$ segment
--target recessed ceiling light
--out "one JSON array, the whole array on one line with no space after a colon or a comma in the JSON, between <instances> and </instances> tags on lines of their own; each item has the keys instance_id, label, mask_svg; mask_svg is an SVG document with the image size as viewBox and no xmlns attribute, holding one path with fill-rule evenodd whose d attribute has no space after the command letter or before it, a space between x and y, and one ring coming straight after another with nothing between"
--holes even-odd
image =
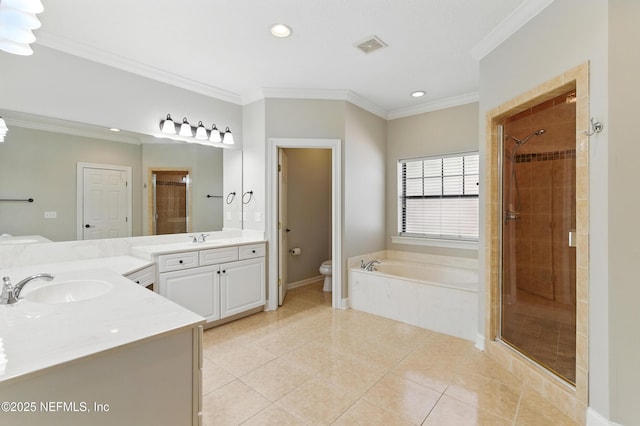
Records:
<instances>
[{"instance_id":1,"label":"recessed ceiling light","mask_svg":"<svg viewBox=\"0 0 640 426\"><path fill-rule=\"evenodd\" d=\"M109 130L113 132L118 132L121 130L117 128L110 128Z\"/></svg>"},{"instance_id":2,"label":"recessed ceiling light","mask_svg":"<svg viewBox=\"0 0 640 426\"><path fill-rule=\"evenodd\" d=\"M279 38L284 38L289 37L292 33L292 32L291 28L286 25L282 24L274 24L271 28L271 34L276 37Z\"/></svg>"},{"instance_id":3,"label":"recessed ceiling light","mask_svg":"<svg viewBox=\"0 0 640 426\"><path fill-rule=\"evenodd\" d=\"M411 96L415 98L417 98L422 97L426 95L426 92L422 90L418 90L411 93Z\"/></svg>"}]
</instances>

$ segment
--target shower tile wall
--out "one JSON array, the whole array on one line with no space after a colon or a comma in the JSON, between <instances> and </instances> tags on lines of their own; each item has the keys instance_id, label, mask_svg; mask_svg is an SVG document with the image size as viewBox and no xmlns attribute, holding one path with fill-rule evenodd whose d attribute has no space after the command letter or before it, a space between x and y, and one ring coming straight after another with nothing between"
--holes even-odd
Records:
<instances>
[{"instance_id":1,"label":"shower tile wall","mask_svg":"<svg viewBox=\"0 0 640 426\"><path fill-rule=\"evenodd\" d=\"M504 182L505 205L515 202L513 193L509 198L507 190L511 178L510 167L515 166L520 194L521 214L519 219L507 221L504 226L503 291L503 337L533 358L538 360L571 381L575 381L575 290L576 256L575 248L568 248L569 229L575 229L575 142L576 138L575 123L576 115L575 103L567 102L573 95L568 93L526 110L505 120L504 133L521 139L539 129L546 129L545 133L518 147L515 158L513 154L514 142L510 139L505 141Z\"/></svg>"}]
</instances>

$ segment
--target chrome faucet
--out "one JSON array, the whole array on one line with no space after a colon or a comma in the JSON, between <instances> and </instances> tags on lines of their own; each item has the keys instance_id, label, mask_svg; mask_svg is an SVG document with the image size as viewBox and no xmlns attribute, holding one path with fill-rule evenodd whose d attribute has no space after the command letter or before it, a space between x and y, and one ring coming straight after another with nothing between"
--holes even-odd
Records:
<instances>
[{"instance_id":1,"label":"chrome faucet","mask_svg":"<svg viewBox=\"0 0 640 426\"><path fill-rule=\"evenodd\" d=\"M191 241L194 243L202 243L206 242L206 238L210 235L208 234L204 234L204 233L197 236L192 236L193 240Z\"/></svg>"},{"instance_id":2,"label":"chrome faucet","mask_svg":"<svg viewBox=\"0 0 640 426\"><path fill-rule=\"evenodd\" d=\"M374 266L375 264L379 264L382 263L378 260L373 260L366 262L365 263L363 259L361 259L361 268L366 270L367 271L372 271L374 270Z\"/></svg>"},{"instance_id":3,"label":"chrome faucet","mask_svg":"<svg viewBox=\"0 0 640 426\"><path fill-rule=\"evenodd\" d=\"M7 276L3 277L3 286L2 293L0 297L0 305L6 305L13 304L17 302L21 292L25 285L34 280L39 279L44 279L50 281L54 279L54 276L51 274L45 273L41 273L26 278L21 281L14 286L11 283L11 279Z\"/></svg>"}]
</instances>

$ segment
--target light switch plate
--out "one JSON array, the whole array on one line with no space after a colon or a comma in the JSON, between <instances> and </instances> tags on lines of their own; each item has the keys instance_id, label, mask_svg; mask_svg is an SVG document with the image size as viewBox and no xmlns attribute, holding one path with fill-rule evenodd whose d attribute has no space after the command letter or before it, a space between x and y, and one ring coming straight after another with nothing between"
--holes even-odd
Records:
<instances>
[{"instance_id":1,"label":"light switch plate","mask_svg":"<svg viewBox=\"0 0 640 426\"><path fill-rule=\"evenodd\" d=\"M47 219L56 219L57 217L57 212L55 211L45 211L44 214L44 218Z\"/></svg>"}]
</instances>

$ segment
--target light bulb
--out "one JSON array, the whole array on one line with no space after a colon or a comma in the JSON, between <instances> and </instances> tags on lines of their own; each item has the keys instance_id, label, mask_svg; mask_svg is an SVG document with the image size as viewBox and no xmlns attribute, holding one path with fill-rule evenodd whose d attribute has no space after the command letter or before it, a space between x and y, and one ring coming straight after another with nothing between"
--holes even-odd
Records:
<instances>
[{"instance_id":1,"label":"light bulb","mask_svg":"<svg viewBox=\"0 0 640 426\"><path fill-rule=\"evenodd\" d=\"M192 129L186 117L184 117L183 120L182 125L181 123L179 134L180 136L184 136L193 137Z\"/></svg>"},{"instance_id":2,"label":"light bulb","mask_svg":"<svg viewBox=\"0 0 640 426\"><path fill-rule=\"evenodd\" d=\"M176 129L175 124L170 115L168 113L166 119L161 121L160 126L161 132L167 134L176 134Z\"/></svg>"},{"instance_id":3,"label":"light bulb","mask_svg":"<svg viewBox=\"0 0 640 426\"><path fill-rule=\"evenodd\" d=\"M209 140L212 142L218 142L218 143L222 141L221 135L215 124L213 124L210 134Z\"/></svg>"},{"instance_id":4,"label":"light bulb","mask_svg":"<svg viewBox=\"0 0 640 426\"><path fill-rule=\"evenodd\" d=\"M196 139L201 140L207 140L208 138L207 132L202 122L203 121L199 121L196 131L195 136Z\"/></svg>"}]
</instances>

